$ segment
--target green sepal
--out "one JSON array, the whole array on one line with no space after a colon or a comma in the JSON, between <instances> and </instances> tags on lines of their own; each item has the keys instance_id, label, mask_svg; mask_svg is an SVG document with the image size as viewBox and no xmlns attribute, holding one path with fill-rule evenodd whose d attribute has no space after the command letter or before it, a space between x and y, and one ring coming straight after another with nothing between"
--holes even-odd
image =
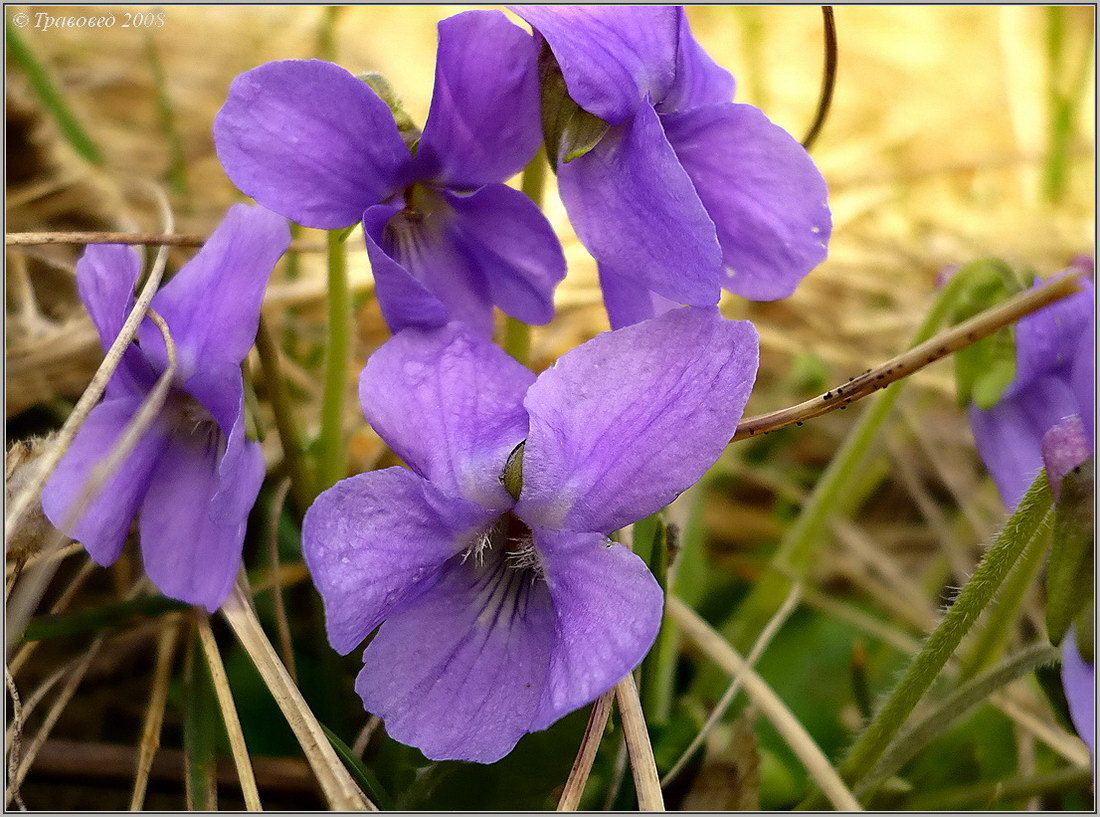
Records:
<instances>
[{"instance_id":1,"label":"green sepal","mask_svg":"<svg viewBox=\"0 0 1100 817\"><path fill-rule=\"evenodd\" d=\"M1079 610L1074 622L1074 631L1077 650L1084 661L1090 664L1094 664L1094 601L1090 598L1087 603Z\"/></svg>"},{"instance_id":2,"label":"green sepal","mask_svg":"<svg viewBox=\"0 0 1100 817\"><path fill-rule=\"evenodd\" d=\"M359 79L365 83L386 103L390 110L402 139L411 152L415 154L422 135L421 131L403 108L400 98L383 75L375 72L368 72L357 75Z\"/></svg>"},{"instance_id":3,"label":"green sepal","mask_svg":"<svg viewBox=\"0 0 1100 817\"><path fill-rule=\"evenodd\" d=\"M560 67L549 46L543 42L538 59L542 126L547 155L550 164L556 173L559 161L567 163L588 153L597 145L610 128L609 124L581 108L570 96Z\"/></svg>"},{"instance_id":4,"label":"green sepal","mask_svg":"<svg viewBox=\"0 0 1100 817\"><path fill-rule=\"evenodd\" d=\"M514 448L508 457L500 478L502 484L513 500L518 501L523 485L523 456L525 441L522 441Z\"/></svg>"},{"instance_id":5,"label":"green sepal","mask_svg":"<svg viewBox=\"0 0 1100 817\"><path fill-rule=\"evenodd\" d=\"M1052 546L1047 570L1046 585L1047 594L1046 623L1051 644L1058 645L1081 612L1089 607L1093 597L1094 533L1093 510L1094 478L1091 459L1069 472L1062 480L1060 498L1056 504L1052 535Z\"/></svg>"},{"instance_id":6,"label":"green sepal","mask_svg":"<svg viewBox=\"0 0 1100 817\"><path fill-rule=\"evenodd\" d=\"M987 410L995 406L1016 375L1016 350L1012 327L1004 327L991 335L968 346L954 354L958 400L962 408L972 403L981 409ZM1025 288L1024 278L1031 277L1027 274L1019 275L1001 259L988 258L974 261L961 268L955 275L966 279L949 314L949 323L957 324L1008 299Z\"/></svg>"}]
</instances>

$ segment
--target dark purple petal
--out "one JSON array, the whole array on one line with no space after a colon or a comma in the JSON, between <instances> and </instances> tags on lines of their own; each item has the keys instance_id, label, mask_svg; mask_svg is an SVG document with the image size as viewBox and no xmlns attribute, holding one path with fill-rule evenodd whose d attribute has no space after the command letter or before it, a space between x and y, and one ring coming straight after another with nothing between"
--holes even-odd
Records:
<instances>
[{"instance_id":1,"label":"dark purple petal","mask_svg":"<svg viewBox=\"0 0 1100 817\"><path fill-rule=\"evenodd\" d=\"M512 6L513 10L545 38L560 65L569 94L583 109L612 124L622 122L641 107L644 99L661 100L673 83L676 69L679 22L678 10L674 7L548 6Z\"/></svg>"},{"instance_id":2,"label":"dark purple petal","mask_svg":"<svg viewBox=\"0 0 1100 817\"><path fill-rule=\"evenodd\" d=\"M455 245L484 276L492 302L508 314L528 324L546 324L553 317L553 291L566 274L564 254L552 228L537 206L526 195L503 184L490 184L467 196L446 194L446 199L455 212L449 226Z\"/></svg>"},{"instance_id":3,"label":"dark purple petal","mask_svg":"<svg viewBox=\"0 0 1100 817\"><path fill-rule=\"evenodd\" d=\"M99 334L104 352L113 344L134 304L134 289L141 272L140 255L135 247L121 245L89 245L76 264L76 280L79 293ZM144 394L150 388L155 376L137 348L129 347L106 388L107 399Z\"/></svg>"},{"instance_id":4,"label":"dark purple petal","mask_svg":"<svg viewBox=\"0 0 1100 817\"><path fill-rule=\"evenodd\" d=\"M640 286L627 275L613 272L608 265L601 264L598 268L599 277L604 303L612 329L617 329L655 317L677 307L677 303Z\"/></svg>"},{"instance_id":5,"label":"dark purple petal","mask_svg":"<svg viewBox=\"0 0 1100 817\"><path fill-rule=\"evenodd\" d=\"M396 335L370 357L360 376L359 392L365 418L400 458L447 495L464 497L487 508L505 510L512 504L499 479L509 453L527 436L527 415L521 402L535 376L500 349L461 324L453 323L438 330L407 329Z\"/></svg>"},{"instance_id":6,"label":"dark purple petal","mask_svg":"<svg viewBox=\"0 0 1100 817\"><path fill-rule=\"evenodd\" d=\"M729 103L661 117L667 137L716 227L726 268L722 286L737 294L755 300L772 300L790 295L804 276L826 257L831 224L825 181L802 145L753 106Z\"/></svg>"},{"instance_id":7,"label":"dark purple petal","mask_svg":"<svg viewBox=\"0 0 1100 817\"><path fill-rule=\"evenodd\" d=\"M227 101L215 119L214 136L217 154L229 177L245 193L266 207L305 226L332 229L355 225L367 208L384 200L398 189L404 167L412 161L387 105L364 83L339 66L318 60L286 60L267 63L238 76L230 86Z\"/></svg>"},{"instance_id":8,"label":"dark purple petal","mask_svg":"<svg viewBox=\"0 0 1100 817\"><path fill-rule=\"evenodd\" d=\"M406 223L400 207L389 205L378 205L367 209L363 218L365 242L380 308L390 330L395 333L409 326L430 327L442 326L450 319L447 306L394 257L400 247L395 240L393 230L386 230L391 220L400 222L395 228L415 238L415 226ZM477 322L484 325L485 307L481 304ZM410 256L408 246L403 255ZM411 238L406 244L412 244Z\"/></svg>"},{"instance_id":9,"label":"dark purple petal","mask_svg":"<svg viewBox=\"0 0 1100 817\"><path fill-rule=\"evenodd\" d=\"M106 566L116 561L123 546L135 513L144 496L152 472L166 444L163 427L155 425L144 436L114 474L91 500L75 525L66 532L83 545L98 564ZM139 408L140 398L128 397L103 402L93 408L45 487L42 497L42 508L52 524L62 529L79 501L96 466L108 457L125 428Z\"/></svg>"},{"instance_id":10,"label":"dark purple petal","mask_svg":"<svg viewBox=\"0 0 1100 817\"><path fill-rule=\"evenodd\" d=\"M156 587L166 596L204 607L211 613L218 609L228 593L240 568L247 513L232 519L213 519L210 506L219 488L218 460L220 433L213 425L202 425L189 434L186 429L178 429L173 433L151 478L141 507L139 528L145 571Z\"/></svg>"},{"instance_id":11,"label":"dark purple petal","mask_svg":"<svg viewBox=\"0 0 1100 817\"><path fill-rule=\"evenodd\" d=\"M388 619L363 654L364 666L355 684L367 710L381 717L391 738L419 748L431 760L456 759L490 763L503 757L529 729L542 697L555 630L554 615L545 583L532 580L529 571L511 569L501 556L480 565L473 559L453 559L436 585Z\"/></svg>"},{"instance_id":12,"label":"dark purple petal","mask_svg":"<svg viewBox=\"0 0 1100 817\"><path fill-rule=\"evenodd\" d=\"M1072 720L1078 734L1088 747L1090 754L1095 754L1095 699L1096 689L1094 665L1084 661L1077 649L1075 632L1071 629L1064 640L1062 656L1062 681Z\"/></svg>"},{"instance_id":13,"label":"dark purple petal","mask_svg":"<svg viewBox=\"0 0 1100 817\"><path fill-rule=\"evenodd\" d=\"M1092 454L1091 446L1085 433L1085 429L1080 416L1073 415L1063 419L1047 431L1041 439L1041 456L1047 473L1051 491L1056 501L1060 498L1060 490L1063 479L1074 469L1085 462Z\"/></svg>"},{"instance_id":14,"label":"dark purple petal","mask_svg":"<svg viewBox=\"0 0 1100 817\"><path fill-rule=\"evenodd\" d=\"M1081 282L1082 291L1057 301L1021 319L1015 328L1017 369L1015 381L1005 394L1009 395L1030 389L1032 381L1057 371L1068 372L1078 353L1081 335L1090 327L1095 308L1095 295L1093 285L1086 280ZM1035 288L1043 286L1043 281L1035 281Z\"/></svg>"},{"instance_id":15,"label":"dark purple petal","mask_svg":"<svg viewBox=\"0 0 1100 817\"><path fill-rule=\"evenodd\" d=\"M657 511L694 483L716 461L733 435L754 382L758 361L758 337L750 322L723 320L716 309L679 308L654 319L598 336L566 354L529 389L524 404L530 416L530 430L524 450L524 486L515 512L532 527L608 533Z\"/></svg>"},{"instance_id":16,"label":"dark purple petal","mask_svg":"<svg viewBox=\"0 0 1100 817\"><path fill-rule=\"evenodd\" d=\"M550 659L550 670L538 716L531 730L544 729L561 717L604 693L640 663L657 637L663 613L663 592L643 561L621 544L611 543L601 534L536 531L536 541L544 566L556 617L557 633Z\"/></svg>"},{"instance_id":17,"label":"dark purple petal","mask_svg":"<svg viewBox=\"0 0 1100 817\"><path fill-rule=\"evenodd\" d=\"M445 498L425 481L405 468L391 468L350 477L322 493L308 510L303 523L302 544L304 556L314 582L324 601L327 632L331 646L343 655L351 651L392 611L434 583L443 564L468 546L479 529L490 521L487 513L463 500Z\"/></svg>"},{"instance_id":18,"label":"dark purple petal","mask_svg":"<svg viewBox=\"0 0 1100 817\"><path fill-rule=\"evenodd\" d=\"M1041 440L1046 431L1066 417L1076 413L1076 401L1064 377L1049 376L1032 382L1027 390L1006 398L987 412L972 406L967 411L979 455L997 486L1007 508L1014 508L1043 466Z\"/></svg>"},{"instance_id":19,"label":"dark purple petal","mask_svg":"<svg viewBox=\"0 0 1100 817\"><path fill-rule=\"evenodd\" d=\"M594 150L558 168L559 190L579 238L599 263L628 274L643 288L651 289L676 302L702 306L717 304L722 263L715 227L666 137L655 111L647 104L633 118L610 130Z\"/></svg>"},{"instance_id":20,"label":"dark purple petal","mask_svg":"<svg viewBox=\"0 0 1100 817\"><path fill-rule=\"evenodd\" d=\"M182 383L213 367L228 365L238 366L247 354L255 339L264 291L273 267L289 246L290 236L288 225L283 218L261 207L238 204L232 207L201 249L153 298L152 308L163 317L170 330L177 352L177 381ZM166 366L166 354L162 334L150 321L144 321L139 334L144 354L160 371Z\"/></svg>"},{"instance_id":21,"label":"dark purple petal","mask_svg":"<svg viewBox=\"0 0 1100 817\"><path fill-rule=\"evenodd\" d=\"M426 169L433 179L455 188L474 188L488 183L501 182L523 169L541 144L541 129L534 45L531 37L499 12L478 10L461 13L440 21L434 91L430 111L417 151L417 166Z\"/></svg>"},{"instance_id":22,"label":"dark purple petal","mask_svg":"<svg viewBox=\"0 0 1100 817\"><path fill-rule=\"evenodd\" d=\"M731 74L716 63L702 48L691 32L686 13L682 7L677 7L679 24L678 31L678 46L675 81L668 92L657 104L657 110L661 113L684 112L700 106L732 102L735 89L735 81Z\"/></svg>"},{"instance_id":23,"label":"dark purple petal","mask_svg":"<svg viewBox=\"0 0 1100 817\"><path fill-rule=\"evenodd\" d=\"M1073 363L1071 375L1072 385L1090 450L1094 449L1095 396L1096 392L1095 385L1096 361L1094 349L1094 338L1095 332L1093 319L1082 334Z\"/></svg>"}]
</instances>

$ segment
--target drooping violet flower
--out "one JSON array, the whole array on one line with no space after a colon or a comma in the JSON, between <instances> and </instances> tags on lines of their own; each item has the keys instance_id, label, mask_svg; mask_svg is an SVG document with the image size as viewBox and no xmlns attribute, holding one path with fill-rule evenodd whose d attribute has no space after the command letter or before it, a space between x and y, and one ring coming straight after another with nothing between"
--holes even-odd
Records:
<instances>
[{"instance_id":1,"label":"drooping violet flower","mask_svg":"<svg viewBox=\"0 0 1100 817\"><path fill-rule=\"evenodd\" d=\"M1015 327L1016 357L1016 376L996 405L987 411L971 405L967 411L979 454L994 480L1006 505L1014 508L1044 464L1042 446L1044 435L1067 418L1078 416L1081 420L1081 430L1090 452L1094 446L1093 429L1095 378L1095 363L1093 353L1094 289L1090 281L1084 280L1080 292L1058 301L1020 320Z\"/></svg>"},{"instance_id":2,"label":"drooping violet flower","mask_svg":"<svg viewBox=\"0 0 1100 817\"><path fill-rule=\"evenodd\" d=\"M581 108L610 124L610 128L591 152L557 166L560 192L578 236L598 262L605 303L613 328L644 319L681 303L703 306L717 303L721 287L752 300L772 300L790 295L805 275L825 258L831 225L825 181L802 146L754 106L733 103L734 79L702 50L692 34L682 7L520 6L513 8L546 41L559 65L569 94Z\"/></svg>"},{"instance_id":3,"label":"drooping violet flower","mask_svg":"<svg viewBox=\"0 0 1100 817\"><path fill-rule=\"evenodd\" d=\"M526 323L544 324L552 317L552 292L565 273L564 255L550 225L530 198L504 184L532 158L540 143L537 81L531 37L496 11L469 11L440 21L435 88L425 129L413 152L406 146L389 106L371 87L339 66L316 59L270 62L236 77L213 128L218 155L233 183L259 203L305 226L330 229L350 226L362 220L379 303L392 332L407 326L440 326L455 318L490 336L493 304Z\"/></svg>"},{"instance_id":4,"label":"drooping violet flower","mask_svg":"<svg viewBox=\"0 0 1100 817\"><path fill-rule=\"evenodd\" d=\"M1095 755L1095 697L1096 693L1095 668L1092 662L1085 661L1078 651L1075 633L1071 628L1063 643L1061 672L1063 687L1069 708L1072 721L1078 734L1087 746L1091 754Z\"/></svg>"},{"instance_id":5,"label":"drooping violet flower","mask_svg":"<svg viewBox=\"0 0 1100 817\"><path fill-rule=\"evenodd\" d=\"M196 255L154 296L151 306L167 323L178 354L174 384L159 417L66 533L83 544L95 562L106 567L118 559L134 517L138 518L141 549L147 575L164 595L215 611L226 597L240 566L246 520L264 477L264 462L258 443L246 439L241 364L255 338L263 293L272 269L291 242L286 220L262 208L235 205ZM162 333L146 318L106 388L103 401L92 410L43 491L42 507L53 525L62 526L74 510L93 470L110 452L168 362ZM79 292L106 349L114 341L132 307L141 264L136 248L117 245L90 245L76 266Z\"/></svg>"},{"instance_id":6,"label":"drooping violet flower","mask_svg":"<svg viewBox=\"0 0 1100 817\"><path fill-rule=\"evenodd\" d=\"M723 321L714 308L682 308L635 326L601 335L571 351L538 377L458 322L436 330L405 329L372 355L361 375L360 394L366 419L411 469L396 467L350 477L322 494L304 517L303 548L307 564L324 601L329 642L339 653L348 653L381 624L365 652L356 687L367 710L384 718L389 735L434 757L493 762L508 753L524 733L540 730L605 692L641 661L658 633L663 607L661 589L640 559L608 534L658 510L695 482L718 457L733 434L756 375L759 341L750 323ZM517 500L505 488L501 473L522 441L522 489L509 482Z\"/></svg>"}]
</instances>

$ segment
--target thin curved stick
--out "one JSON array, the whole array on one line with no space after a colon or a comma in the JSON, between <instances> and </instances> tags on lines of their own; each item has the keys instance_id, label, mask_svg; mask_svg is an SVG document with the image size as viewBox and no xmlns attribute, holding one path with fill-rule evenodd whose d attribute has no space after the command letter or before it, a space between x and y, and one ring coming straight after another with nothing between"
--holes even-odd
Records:
<instances>
[{"instance_id":1,"label":"thin curved stick","mask_svg":"<svg viewBox=\"0 0 1100 817\"><path fill-rule=\"evenodd\" d=\"M160 737L167 700L172 664L180 629L180 621L172 621L163 630L158 640L156 660L149 701L142 727L142 736L139 746L133 793L129 807L131 811L139 811L143 808L148 781L153 762L160 745Z\"/></svg>"},{"instance_id":2,"label":"thin curved stick","mask_svg":"<svg viewBox=\"0 0 1100 817\"><path fill-rule=\"evenodd\" d=\"M107 352L95 375L58 433L53 446L38 460L38 468L19 495L14 498L5 517L5 551L9 545L11 537L33 504L39 500L43 488L89 413L98 402L138 329L160 284L168 258L168 246L163 246L158 252L145 283L122 327ZM162 214L166 234L174 233L174 218L163 191L155 187Z\"/></svg>"},{"instance_id":3,"label":"thin curved stick","mask_svg":"<svg viewBox=\"0 0 1100 817\"><path fill-rule=\"evenodd\" d=\"M154 233L115 231L73 231L5 233L5 247L21 247L55 245L114 244L171 247L198 247L203 245L209 237L195 233L175 233L168 229L163 233ZM288 249L298 252L322 252L326 248L323 244L293 241Z\"/></svg>"},{"instance_id":4,"label":"thin curved stick","mask_svg":"<svg viewBox=\"0 0 1100 817\"><path fill-rule=\"evenodd\" d=\"M668 613L681 628L686 637L692 641L713 661L731 675L743 675L746 692L788 744L821 790L839 811L859 811L863 809L821 750L780 698L756 672L747 667L745 660L733 649L731 645L694 611L680 599L670 596L668 600Z\"/></svg>"},{"instance_id":5,"label":"thin curved stick","mask_svg":"<svg viewBox=\"0 0 1100 817\"><path fill-rule=\"evenodd\" d=\"M662 787L667 787L683 768L702 744L709 732L720 720L744 684L744 671L734 674L732 681L698 733L673 766L661 780ZM758 637L745 661L745 671L752 670L777 633L797 606L801 595L801 585L796 583L779 609L769 621Z\"/></svg>"},{"instance_id":6,"label":"thin curved stick","mask_svg":"<svg viewBox=\"0 0 1100 817\"><path fill-rule=\"evenodd\" d=\"M610 690L594 702L578 753L564 787L557 806L557 811L574 811L578 808L602 738L605 732L610 715L615 691Z\"/></svg>"},{"instance_id":7,"label":"thin curved stick","mask_svg":"<svg viewBox=\"0 0 1100 817\"><path fill-rule=\"evenodd\" d=\"M25 722L20 695L10 672L5 667L5 680L8 692L11 699L11 735L6 744L8 755L6 767L9 781L11 781L8 791L8 798L14 801L19 809L23 811L27 810L18 786L14 781L19 759L18 753L21 742L23 727Z\"/></svg>"},{"instance_id":8,"label":"thin curved stick","mask_svg":"<svg viewBox=\"0 0 1100 817\"><path fill-rule=\"evenodd\" d=\"M822 6L824 42L825 51L822 87L814 120L801 143L806 150L810 150L820 133L830 110L836 81L838 58L838 50L834 14L832 6Z\"/></svg>"},{"instance_id":9,"label":"thin curved stick","mask_svg":"<svg viewBox=\"0 0 1100 817\"><path fill-rule=\"evenodd\" d=\"M742 420L731 442L766 433L841 409L912 374L929 365L992 334L1002 328L1056 301L1079 292L1079 283L1086 273L1082 271L1072 271L1058 276L1043 285L1026 291L953 327L872 369L866 371L824 394L793 406Z\"/></svg>"},{"instance_id":10,"label":"thin curved stick","mask_svg":"<svg viewBox=\"0 0 1100 817\"><path fill-rule=\"evenodd\" d=\"M635 681L632 673L628 673L614 688L633 776L640 811L664 811L664 801L651 744Z\"/></svg>"}]
</instances>

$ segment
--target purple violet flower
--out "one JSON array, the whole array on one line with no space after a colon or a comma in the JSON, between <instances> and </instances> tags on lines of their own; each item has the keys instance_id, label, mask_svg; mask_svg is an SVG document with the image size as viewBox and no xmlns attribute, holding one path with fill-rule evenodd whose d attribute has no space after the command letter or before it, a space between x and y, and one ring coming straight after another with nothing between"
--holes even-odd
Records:
<instances>
[{"instance_id":1,"label":"purple violet flower","mask_svg":"<svg viewBox=\"0 0 1100 817\"><path fill-rule=\"evenodd\" d=\"M1069 708L1072 721L1078 734L1088 747L1090 754L1095 755L1095 701L1096 689L1094 664L1085 661L1078 651L1075 633L1072 627L1063 642L1061 673L1064 691Z\"/></svg>"},{"instance_id":2,"label":"purple violet flower","mask_svg":"<svg viewBox=\"0 0 1100 817\"><path fill-rule=\"evenodd\" d=\"M497 11L469 11L440 21L435 89L426 125L413 154L404 142L389 106L370 86L337 65L314 59L269 62L235 78L213 130L218 155L233 183L259 203L305 226L330 229L352 226L362 220L378 298L385 319L393 332L408 326L438 327L453 319L464 321L486 336L492 335L492 305L529 324L545 324L552 318L554 286L565 276L564 254L550 225L530 198L503 183L533 158L541 141L535 58L530 36Z\"/></svg>"},{"instance_id":3,"label":"purple violet flower","mask_svg":"<svg viewBox=\"0 0 1100 817\"><path fill-rule=\"evenodd\" d=\"M736 428L756 375L759 342L751 323L723 321L715 308L682 308L642 324L603 334L573 350L538 377L459 322L431 331L411 328L397 334L370 358L360 378L360 395L366 419L411 469L396 467L350 477L322 494L304 517L303 550L311 575L324 600L329 642L344 655L382 624L365 651L356 686L367 710L382 717L392 738L418 747L430 758L492 762L506 755L525 733L540 730L609 689L640 662L657 636L663 609L661 589L640 559L608 534L659 510L693 483L717 460ZM510 454L522 443L522 490L514 501L501 480Z\"/></svg>"},{"instance_id":4,"label":"purple violet flower","mask_svg":"<svg viewBox=\"0 0 1100 817\"><path fill-rule=\"evenodd\" d=\"M1095 379L1095 365L1093 351L1094 287L1086 280L1080 292L1056 302L1020 320L1015 329L1016 355L1016 375L997 405L986 411L971 405L967 411L979 454L994 480L1007 507L1014 508L1044 464L1042 446L1043 436L1067 417L1079 416L1089 452L1094 448L1093 428Z\"/></svg>"},{"instance_id":5,"label":"purple violet flower","mask_svg":"<svg viewBox=\"0 0 1100 817\"><path fill-rule=\"evenodd\" d=\"M158 419L82 513L69 534L83 544L95 562L106 567L118 559L135 515L137 519L146 574L165 595L215 611L225 598L239 570L246 520L266 472L259 444L246 439L241 364L254 341L264 289L272 269L291 242L286 221L263 208L235 205L196 255L154 296L151 306L167 323L177 350L176 380ZM63 526L95 466L105 458L168 363L162 333L147 318L106 388L104 399L90 413L43 491L42 506L52 524ZM91 245L76 265L79 293L96 326L105 350L114 341L134 303L134 288L141 270L139 253L133 246Z\"/></svg>"},{"instance_id":6,"label":"purple violet flower","mask_svg":"<svg viewBox=\"0 0 1100 817\"><path fill-rule=\"evenodd\" d=\"M790 295L804 276L825 258L831 226L825 181L802 146L754 106L732 103L735 81L704 52L692 35L682 7L519 6L513 8L547 42L559 64L570 96L579 106L612 126L592 151L558 166L559 190L577 234L598 263L605 304L613 327L631 324L682 303L703 306L717 303L721 287L752 300L775 300Z\"/></svg>"}]
</instances>

